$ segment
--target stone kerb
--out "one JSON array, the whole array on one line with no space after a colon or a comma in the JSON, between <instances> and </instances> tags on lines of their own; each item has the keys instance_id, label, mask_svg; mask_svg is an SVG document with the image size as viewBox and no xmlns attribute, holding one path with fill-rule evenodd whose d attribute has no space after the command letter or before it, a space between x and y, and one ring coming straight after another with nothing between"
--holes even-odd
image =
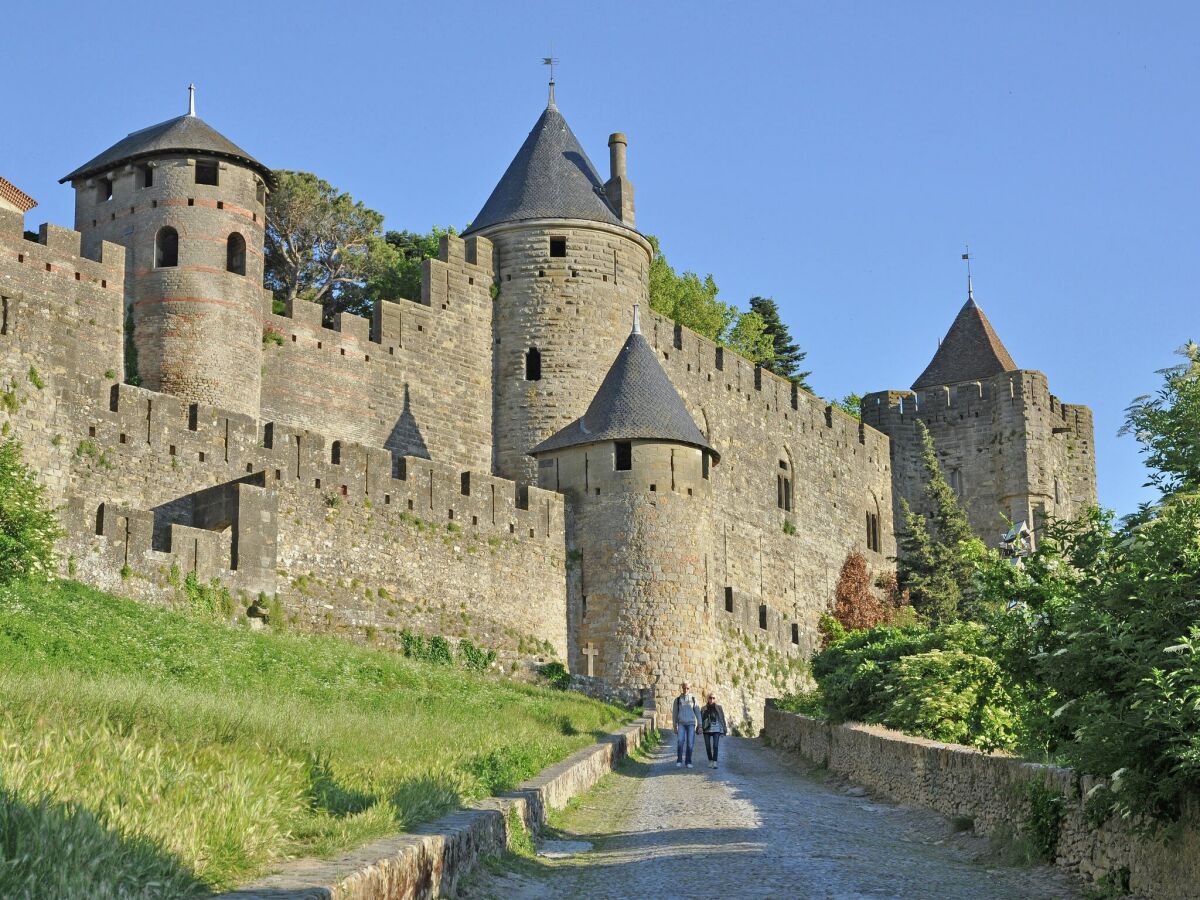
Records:
<instances>
[{"instance_id":1,"label":"stone kerb","mask_svg":"<svg viewBox=\"0 0 1200 900\"><path fill-rule=\"evenodd\" d=\"M529 831L536 832L545 824L547 810L562 808L573 797L587 790L631 752L655 726L652 712L539 774L507 795L489 798L407 833L377 840L332 860L298 860L288 864L278 873L224 895L221 900L273 900L281 897L348 900L417 900L454 895L458 883L482 857L502 853L508 844L509 811L515 809Z\"/></svg>"},{"instance_id":2,"label":"stone kerb","mask_svg":"<svg viewBox=\"0 0 1200 900\"><path fill-rule=\"evenodd\" d=\"M880 727L853 723L838 725L783 711L767 700L764 735L774 746L795 752L811 762L865 786L894 801L935 810L945 815L970 817L978 834L1023 833L1028 817L1027 785L1038 781L1065 799L1054 862L1094 880L1127 869L1130 889L1135 896L1175 900L1197 896L1195 886L1200 883L1200 813L1193 807L1183 823L1168 836L1144 837L1126 822L1112 819L1097 828L1087 821L1084 798L1098 780L1078 777L1070 769L1028 762L1008 755L914 737Z\"/></svg>"}]
</instances>

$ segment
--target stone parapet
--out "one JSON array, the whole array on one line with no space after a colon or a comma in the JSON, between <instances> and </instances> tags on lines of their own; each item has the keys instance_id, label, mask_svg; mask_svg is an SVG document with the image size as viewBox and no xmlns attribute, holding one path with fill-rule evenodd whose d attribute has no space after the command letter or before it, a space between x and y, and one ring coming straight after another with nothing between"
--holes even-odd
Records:
<instances>
[{"instance_id":1,"label":"stone parapet","mask_svg":"<svg viewBox=\"0 0 1200 900\"><path fill-rule=\"evenodd\" d=\"M332 860L297 860L278 873L223 896L221 900L265 900L282 897L349 900L417 900L454 895L458 883L482 857L502 853L508 844L511 810L515 809L528 831L536 833L545 824L547 809L562 809L571 798L589 789L628 755L655 728L652 714L639 719L588 748L547 769L505 796L490 798L417 829L414 833L398 835L369 843Z\"/></svg>"},{"instance_id":2,"label":"stone parapet","mask_svg":"<svg viewBox=\"0 0 1200 900\"><path fill-rule=\"evenodd\" d=\"M1149 837L1137 834L1128 823L1111 819L1098 828L1089 826L1083 799L1099 781L1078 776L1070 769L1028 762L1005 754L988 754L972 748L914 737L877 726L854 724L838 725L782 711L768 699L765 718L765 737L776 747L797 752L811 762L858 783L894 801L972 819L977 833L988 835L1003 832L1021 834L1029 818L1027 786L1038 781L1065 799L1054 862L1093 881L1127 871L1131 895L1159 900L1183 900L1196 897L1196 887L1200 882L1200 811L1194 806L1169 836Z\"/></svg>"}]
</instances>

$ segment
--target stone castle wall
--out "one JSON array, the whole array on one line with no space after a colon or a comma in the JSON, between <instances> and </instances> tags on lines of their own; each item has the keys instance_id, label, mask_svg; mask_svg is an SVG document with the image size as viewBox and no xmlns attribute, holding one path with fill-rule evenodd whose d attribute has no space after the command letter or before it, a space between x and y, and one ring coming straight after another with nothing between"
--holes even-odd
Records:
<instances>
[{"instance_id":1,"label":"stone castle wall","mask_svg":"<svg viewBox=\"0 0 1200 900\"><path fill-rule=\"evenodd\" d=\"M1095 881L1126 872L1131 896L1169 900L1195 897L1200 877L1200 810L1194 805L1171 833L1139 834L1134 825L1113 817L1097 828L1088 822L1085 797L1099 781L1056 766L1033 763L1003 754L987 754L973 748L918 738L880 727L855 724L835 725L767 706L765 736L775 746L799 752L808 761L865 786L893 801L936 810L944 815L970 818L976 833L1022 835L1028 831L1029 810L1028 787L1037 782L1063 798L1061 823L1052 861Z\"/></svg>"},{"instance_id":2,"label":"stone castle wall","mask_svg":"<svg viewBox=\"0 0 1200 900\"><path fill-rule=\"evenodd\" d=\"M103 262L76 256L79 234L44 226L42 245L23 239L19 215L0 220L0 300L10 316L2 322L0 378L8 389L2 415L44 483L68 530L62 566L85 581L131 596L158 599L177 597L188 572L202 585L215 578L236 593L243 611L260 591L277 595L284 613L297 626L389 641L404 627L471 639L505 651L523 647L566 654L564 526L561 497L489 476L408 456L394 462L391 451L276 423L120 383L123 248L103 243Z\"/></svg>"},{"instance_id":3,"label":"stone castle wall","mask_svg":"<svg viewBox=\"0 0 1200 900\"><path fill-rule=\"evenodd\" d=\"M410 454L477 471L492 471L492 246L486 238L443 237L438 259L424 261L421 301L378 302L371 320L348 314L339 315L333 329L321 327L321 307L308 302L297 302L283 315L271 315L269 294L264 300L263 325L269 336L264 343L262 417L292 427L307 428L389 449L396 458Z\"/></svg>"},{"instance_id":4,"label":"stone castle wall","mask_svg":"<svg viewBox=\"0 0 1200 900\"><path fill-rule=\"evenodd\" d=\"M893 391L868 394L863 401L863 420L892 437L894 499L898 513L902 497L915 509L923 509L923 467L916 421L923 421L929 430L948 481L964 501L973 531L993 547L1012 522L1025 521L1034 527L1047 516L1070 518L1096 502L1094 441L1091 411L1087 407L1064 404L1051 394L1044 373L1026 370L998 375L984 381L929 388L919 392Z\"/></svg>"}]
</instances>

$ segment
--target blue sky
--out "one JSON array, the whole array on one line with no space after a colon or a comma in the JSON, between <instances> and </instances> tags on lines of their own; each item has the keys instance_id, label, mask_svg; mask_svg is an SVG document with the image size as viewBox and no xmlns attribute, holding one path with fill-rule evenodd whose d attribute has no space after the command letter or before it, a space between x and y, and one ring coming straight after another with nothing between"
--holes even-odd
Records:
<instances>
[{"instance_id":1,"label":"blue sky","mask_svg":"<svg viewBox=\"0 0 1200 900\"><path fill-rule=\"evenodd\" d=\"M314 171L383 213L393 229L465 224L475 215L545 104L544 54L560 57L558 105L603 173L608 132L626 131L641 230L658 235L673 265L714 275L725 299L743 304L753 293L774 296L808 356L813 386L822 396L908 386L920 372L965 298L962 245L971 244L978 300L1020 366L1046 371L1055 394L1095 410L1100 500L1124 514L1150 495L1134 441L1116 436L1128 400L1156 388L1178 345L1200 333L1194 266L1200 244L1200 126L1198 120L1200 5L1184 3L623 3L406 3L88 4L50 1L7 9L0 172L41 201L28 220L72 224L72 192L56 180L125 134L185 111L187 82L198 83L198 114L270 166Z\"/></svg>"}]
</instances>

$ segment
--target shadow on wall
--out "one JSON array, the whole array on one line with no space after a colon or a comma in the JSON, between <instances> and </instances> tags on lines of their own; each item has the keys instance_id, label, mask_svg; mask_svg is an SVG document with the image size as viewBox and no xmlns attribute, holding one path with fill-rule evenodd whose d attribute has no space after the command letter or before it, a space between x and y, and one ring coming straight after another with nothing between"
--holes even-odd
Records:
<instances>
[{"instance_id":1,"label":"shadow on wall","mask_svg":"<svg viewBox=\"0 0 1200 900\"><path fill-rule=\"evenodd\" d=\"M409 385L406 381L404 389L404 401L401 413L384 444L385 448L391 451L394 470L402 456L408 456L432 459L418 423L412 412Z\"/></svg>"},{"instance_id":2,"label":"shadow on wall","mask_svg":"<svg viewBox=\"0 0 1200 900\"><path fill-rule=\"evenodd\" d=\"M44 800L36 804L25 803L9 790L0 788L0 875L0 896L26 896L31 886L40 897L94 897L113 885L156 885L162 896L197 896L207 893L203 884L187 866L149 838L125 836L107 827L87 808Z\"/></svg>"}]
</instances>

